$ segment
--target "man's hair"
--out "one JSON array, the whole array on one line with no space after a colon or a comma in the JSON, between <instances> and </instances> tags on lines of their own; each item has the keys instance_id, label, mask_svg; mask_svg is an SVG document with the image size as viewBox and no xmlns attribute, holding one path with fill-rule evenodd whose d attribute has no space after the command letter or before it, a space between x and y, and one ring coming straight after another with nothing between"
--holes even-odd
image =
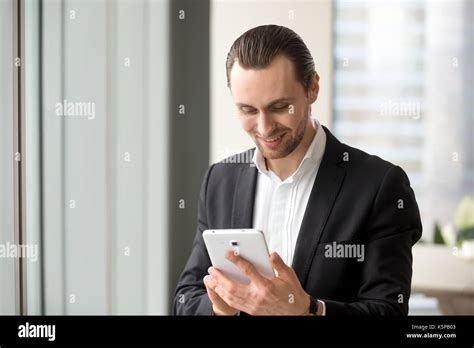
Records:
<instances>
[{"instance_id":1,"label":"man's hair","mask_svg":"<svg viewBox=\"0 0 474 348\"><path fill-rule=\"evenodd\" d=\"M315 66L313 58L308 48L299 35L287 27L275 25L263 25L251 29L247 31L234 41L227 56L226 66L227 80L227 84L230 89L230 75L234 63L237 59L239 63L244 69L263 69L269 66L276 56L282 55L289 59L293 64L294 69L297 81L301 83L306 91L309 89L311 78L315 70Z\"/></svg>"}]
</instances>

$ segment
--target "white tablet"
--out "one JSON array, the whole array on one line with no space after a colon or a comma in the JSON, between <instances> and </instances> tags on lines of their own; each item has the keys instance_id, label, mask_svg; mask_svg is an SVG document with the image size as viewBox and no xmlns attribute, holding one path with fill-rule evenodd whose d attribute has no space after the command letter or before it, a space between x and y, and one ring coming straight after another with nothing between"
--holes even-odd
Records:
<instances>
[{"instance_id":1,"label":"white tablet","mask_svg":"<svg viewBox=\"0 0 474 348\"><path fill-rule=\"evenodd\" d=\"M242 257L254 265L257 270L265 277L271 279L275 274L269 260L269 254L265 239L262 232L254 229L214 229L203 231L203 238L213 266L222 271L230 278L237 282L248 284L250 282L249 278L244 275L237 266L223 256L228 249Z\"/></svg>"}]
</instances>

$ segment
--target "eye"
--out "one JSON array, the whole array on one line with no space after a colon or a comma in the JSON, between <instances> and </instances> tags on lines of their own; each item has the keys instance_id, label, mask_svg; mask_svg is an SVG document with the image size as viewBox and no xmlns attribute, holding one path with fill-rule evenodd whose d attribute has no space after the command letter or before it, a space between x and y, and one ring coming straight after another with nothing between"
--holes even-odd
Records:
<instances>
[{"instance_id":1,"label":"eye","mask_svg":"<svg viewBox=\"0 0 474 348\"><path fill-rule=\"evenodd\" d=\"M287 104L283 105L277 105L273 107L273 110L279 112L280 112L288 110L289 105Z\"/></svg>"},{"instance_id":2,"label":"eye","mask_svg":"<svg viewBox=\"0 0 474 348\"><path fill-rule=\"evenodd\" d=\"M256 109L243 108L241 109L241 113L242 113L246 115L252 115L256 113L257 111Z\"/></svg>"}]
</instances>

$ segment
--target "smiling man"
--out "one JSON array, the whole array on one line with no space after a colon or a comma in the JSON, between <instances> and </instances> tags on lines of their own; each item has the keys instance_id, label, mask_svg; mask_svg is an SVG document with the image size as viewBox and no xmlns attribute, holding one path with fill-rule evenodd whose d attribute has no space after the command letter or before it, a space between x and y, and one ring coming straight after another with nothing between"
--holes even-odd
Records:
<instances>
[{"instance_id":1,"label":"smiling man","mask_svg":"<svg viewBox=\"0 0 474 348\"><path fill-rule=\"evenodd\" d=\"M254 140L256 147L238 157L253 159L251 163L230 163L225 160L210 167L205 175L199 199L197 232L191 254L178 283L174 304L174 313L184 315L368 315L407 315L411 284L412 266L411 248L421 236L422 228L417 204L407 176L400 167L341 143L311 115L311 106L318 98L319 78L310 52L300 37L290 29L273 24L251 29L238 38L231 47L226 64L228 85L235 103L243 130ZM252 281L248 284L238 284L212 266L201 235L205 229L254 228L263 232L271 253L270 261L277 275L273 280L263 277L244 259L229 252L226 257L237 265Z\"/></svg>"}]
</instances>

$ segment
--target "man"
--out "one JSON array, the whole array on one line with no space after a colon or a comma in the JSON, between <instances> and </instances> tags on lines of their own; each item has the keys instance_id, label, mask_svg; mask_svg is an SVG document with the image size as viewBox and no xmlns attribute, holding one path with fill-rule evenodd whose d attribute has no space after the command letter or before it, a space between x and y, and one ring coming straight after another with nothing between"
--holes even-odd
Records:
<instances>
[{"instance_id":1,"label":"man","mask_svg":"<svg viewBox=\"0 0 474 348\"><path fill-rule=\"evenodd\" d=\"M407 315L410 292L412 269L411 247L421 236L422 228L417 204L407 176L400 167L339 142L329 130L310 117L312 103L316 101L319 89L319 80L311 54L299 36L288 28L272 25L252 28L238 38L231 47L226 64L228 85L236 105L242 127L257 146L237 158L253 158L252 164L223 162L212 165L205 175L199 199L197 232L190 257L177 285L174 312L181 315L359 315ZM242 258L231 253L226 254L252 281L247 285L236 283L212 266L202 238L204 229L253 228L263 231L271 253L270 261L278 275L270 280L259 274L252 265Z\"/></svg>"}]
</instances>

